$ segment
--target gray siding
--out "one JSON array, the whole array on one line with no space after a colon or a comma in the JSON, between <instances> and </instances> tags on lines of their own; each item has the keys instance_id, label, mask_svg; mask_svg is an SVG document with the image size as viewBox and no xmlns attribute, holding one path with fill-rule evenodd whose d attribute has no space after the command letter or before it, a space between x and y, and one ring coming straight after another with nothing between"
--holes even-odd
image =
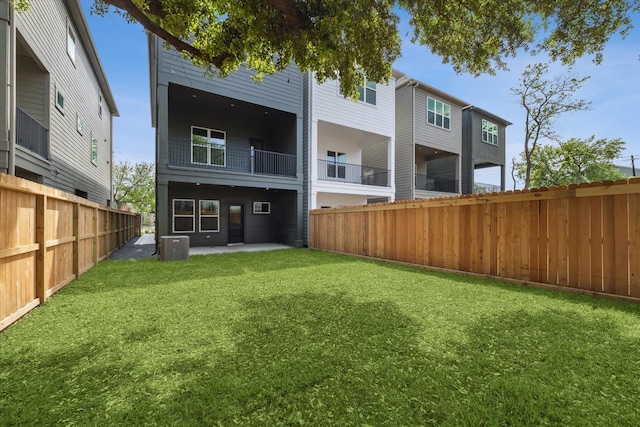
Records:
<instances>
[{"instance_id":1,"label":"gray siding","mask_svg":"<svg viewBox=\"0 0 640 427\"><path fill-rule=\"evenodd\" d=\"M290 112L299 113L302 107L302 75L293 64L283 72L265 76L262 83L256 83L252 78L254 73L241 66L238 71L224 78L205 75L205 69L194 66L191 62L184 59L174 50L168 50L160 45L158 52L158 84L175 83L235 99Z\"/></svg>"},{"instance_id":2,"label":"gray siding","mask_svg":"<svg viewBox=\"0 0 640 427\"><path fill-rule=\"evenodd\" d=\"M422 145L457 154L461 154L462 128L462 106L424 91L420 89L416 89L415 100L415 144ZM451 120L450 129L444 129L427 123L427 98L429 96L450 105L451 109Z\"/></svg>"},{"instance_id":3,"label":"gray siding","mask_svg":"<svg viewBox=\"0 0 640 427\"><path fill-rule=\"evenodd\" d=\"M309 221L309 212L310 196L309 192L310 184L310 171L309 167L310 155L310 137L311 113L308 101L311 95L311 88L310 79L312 78L311 73L306 73L303 79L303 126L302 130L303 134L303 189L302 218L303 245L308 247Z\"/></svg>"},{"instance_id":4,"label":"gray siding","mask_svg":"<svg viewBox=\"0 0 640 427\"><path fill-rule=\"evenodd\" d=\"M388 147L389 141L384 141L377 144L371 146L367 146L362 149L362 165L372 167L389 170L390 168L388 165Z\"/></svg>"},{"instance_id":5,"label":"gray siding","mask_svg":"<svg viewBox=\"0 0 640 427\"><path fill-rule=\"evenodd\" d=\"M98 116L98 99L102 89L88 53L89 43L80 37L79 24L73 20L67 4L75 1L52 0L45 2L31 2L29 13L16 14L16 28L19 35L18 40L23 40L49 75L50 81L44 99L42 113L43 125L48 123L50 146L50 172L43 176L45 184L72 193L77 189L88 193L89 199L104 204L111 199L111 171L112 163L111 118L110 106L104 100L102 116ZM27 73L17 80L17 102L36 110L34 94L43 86L32 87L33 65L22 59L16 65L26 65ZM69 24L76 35L76 57L74 63L67 53L67 28ZM56 87L64 93L64 113L56 109ZM16 167L29 168L32 162L25 158L24 152L16 157ZM98 158L95 165L91 160L91 137L96 139L98 146ZM81 134L77 130L77 119L79 115L85 126ZM18 69L16 75L22 75L22 69ZM19 89L27 89L24 93Z\"/></svg>"},{"instance_id":6,"label":"gray siding","mask_svg":"<svg viewBox=\"0 0 640 427\"><path fill-rule=\"evenodd\" d=\"M49 100L49 96L47 88L47 76L30 57L18 55L16 59L17 61L17 69L21 71L16 74L16 104L20 108L44 127L48 129L48 110L45 108Z\"/></svg>"},{"instance_id":7,"label":"gray siding","mask_svg":"<svg viewBox=\"0 0 640 427\"><path fill-rule=\"evenodd\" d=\"M298 226L296 218L296 191L275 192L262 189L242 188L203 185L199 186L173 183L169 185L169 195L166 208L168 213L169 227L169 234L189 235L191 246L214 246L227 245L228 239L229 205L239 203L243 205L244 211L244 244L277 242L296 246L296 240ZM183 232L173 233L172 215L174 199L194 199L196 204L195 221L195 231L187 233ZM220 200L219 232L199 232L198 200ZM271 214L253 214L253 202L271 202Z\"/></svg>"},{"instance_id":8,"label":"gray siding","mask_svg":"<svg viewBox=\"0 0 640 427\"><path fill-rule=\"evenodd\" d=\"M404 86L396 90L396 119L395 158L395 170L396 200L409 200L413 198L414 182L414 157L412 97L413 87L409 86Z\"/></svg>"}]
</instances>

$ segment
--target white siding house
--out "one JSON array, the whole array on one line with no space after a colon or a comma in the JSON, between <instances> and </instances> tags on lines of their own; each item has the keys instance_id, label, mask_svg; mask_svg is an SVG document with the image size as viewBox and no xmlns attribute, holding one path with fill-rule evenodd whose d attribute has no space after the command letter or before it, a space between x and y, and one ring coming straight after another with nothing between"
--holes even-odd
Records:
<instances>
[{"instance_id":1,"label":"white siding house","mask_svg":"<svg viewBox=\"0 0 640 427\"><path fill-rule=\"evenodd\" d=\"M394 166L395 132L395 75L387 85L368 83L361 90L361 97L359 101L348 100L340 93L338 81L330 81L319 85L310 72L304 77L305 107L305 144L306 148L305 177L306 200L309 209L365 204L372 202L393 201L395 196Z\"/></svg>"},{"instance_id":2,"label":"white siding house","mask_svg":"<svg viewBox=\"0 0 640 427\"><path fill-rule=\"evenodd\" d=\"M109 204L111 200L112 142L112 119L118 112L78 0L60 0L32 1L27 12L19 13L14 11L8 1L0 0L0 87L0 171L36 181L92 200L102 204Z\"/></svg>"}]
</instances>

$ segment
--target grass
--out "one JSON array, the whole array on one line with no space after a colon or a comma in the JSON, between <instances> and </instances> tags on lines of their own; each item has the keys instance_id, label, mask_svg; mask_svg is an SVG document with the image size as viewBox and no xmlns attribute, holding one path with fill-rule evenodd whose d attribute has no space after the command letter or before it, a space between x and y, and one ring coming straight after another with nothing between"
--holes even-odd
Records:
<instances>
[{"instance_id":1,"label":"grass","mask_svg":"<svg viewBox=\"0 0 640 427\"><path fill-rule=\"evenodd\" d=\"M0 335L0 425L174 425L461 426L571 425L576 426L640 426L640 306L518 286L302 249L203 256L176 263L151 260L104 261Z\"/></svg>"}]
</instances>

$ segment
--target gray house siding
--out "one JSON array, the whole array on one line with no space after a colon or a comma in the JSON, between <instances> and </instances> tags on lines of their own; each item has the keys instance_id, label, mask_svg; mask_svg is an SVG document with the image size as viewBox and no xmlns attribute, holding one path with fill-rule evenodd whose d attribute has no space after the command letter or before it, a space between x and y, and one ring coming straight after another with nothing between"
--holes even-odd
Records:
<instances>
[{"instance_id":1,"label":"gray house siding","mask_svg":"<svg viewBox=\"0 0 640 427\"><path fill-rule=\"evenodd\" d=\"M303 96L303 147L302 151L303 161L303 184L302 223L303 245L308 247L309 223L309 211L310 197L309 193L310 183L309 154L310 137L311 113L308 100L311 98L311 81L312 75L308 72L303 78L302 84Z\"/></svg>"},{"instance_id":2,"label":"gray house siding","mask_svg":"<svg viewBox=\"0 0 640 427\"><path fill-rule=\"evenodd\" d=\"M415 94L415 144L423 145L437 149L457 154L461 154L462 127L462 106L452 103L446 99L426 92L421 89L416 89ZM450 105L451 109L451 116L450 129L444 129L427 123L427 99L429 96Z\"/></svg>"},{"instance_id":3,"label":"gray house siding","mask_svg":"<svg viewBox=\"0 0 640 427\"><path fill-rule=\"evenodd\" d=\"M413 199L414 189L414 156L413 133L414 120L413 113L413 100L412 96L414 88L410 86L403 86L396 90L396 111L395 166L396 200L408 200Z\"/></svg>"},{"instance_id":4,"label":"gray house siding","mask_svg":"<svg viewBox=\"0 0 640 427\"><path fill-rule=\"evenodd\" d=\"M243 242L247 244L277 242L296 246L297 227L296 208L297 196L295 191L269 191L264 189L206 185L199 186L177 183L171 183L169 187L169 195L166 207L167 212L173 212L173 199L184 199L195 200L194 232L173 232L173 223L169 228L170 234L189 235L191 246L216 246L228 244L229 204L241 204L243 208L244 237ZM220 202L219 219L219 232L199 231L200 217L198 206L200 200L216 200ZM253 209L253 202L270 202L271 214L254 214Z\"/></svg>"},{"instance_id":5,"label":"gray house siding","mask_svg":"<svg viewBox=\"0 0 640 427\"><path fill-rule=\"evenodd\" d=\"M474 192L474 171L476 167L484 167L501 166L501 182L504 187L504 175L506 151L506 128L510 123L496 116L489 114L484 114L482 109L474 107L463 110L463 123L464 127L463 140L462 188L463 194L470 194ZM498 125L498 144L494 145L482 141L482 120L484 119Z\"/></svg>"},{"instance_id":6,"label":"gray house siding","mask_svg":"<svg viewBox=\"0 0 640 427\"><path fill-rule=\"evenodd\" d=\"M262 84L255 83L250 72L243 68L225 78L207 76L202 68L197 68L173 51L165 49L153 35L149 42L152 100L152 123L156 126L157 196L157 230L160 235L173 234L172 199L220 200L220 232L203 234L196 232L191 234L191 245L227 245L228 207L230 203L242 203L244 207L245 231L244 243L257 243L273 241L299 246L303 242L302 221L303 186L302 171L302 75L294 67L272 76L266 76ZM225 161L223 165L199 165L192 162L191 130L193 126L225 132ZM257 169L257 152L277 159L278 173ZM271 202L271 215L252 214L253 201Z\"/></svg>"},{"instance_id":7,"label":"gray house siding","mask_svg":"<svg viewBox=\"0 0 640 427\"><path fill-rule=\"evenodd\" d=\"M109 203L111 198L112 140L112 116L118 113L92 41L79 2L75 0L53 0L45 2L31 2L29 12L15 15L16 57L15 105L8 107L21 109L48 131L48 152L43 156L23 147L26 142L18 133L19 129L14 132L16 139L14 173L64 191L81 195L101 204ZM76 38L74 59L67 54L67 32L69 27ZM64 97L64 107L63 112L56 108L57 89ZM97 142L97 159L92 162L92 138ZM102 115L97 109L102 96ZM78 118L83 124L78 130Z\"/></svg>"}]
</instances>

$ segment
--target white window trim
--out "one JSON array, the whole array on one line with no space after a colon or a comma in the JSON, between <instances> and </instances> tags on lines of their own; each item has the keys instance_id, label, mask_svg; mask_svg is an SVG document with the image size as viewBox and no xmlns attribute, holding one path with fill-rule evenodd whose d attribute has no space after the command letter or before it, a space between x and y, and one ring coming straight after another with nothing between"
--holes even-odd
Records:
<instances>
[{"instance_id":1,"label":"white window trim","mask_svg":"<svg viewBox=\"0 0 640 427\"><path fill-rule=\"evenodd\" d=\"M192 164L204 165L211 166L226 167L226 156L227 152L226 135L226 131L198 126L192 125L190 137L191 157L190 159ZM207 163L195 162L193 156L194 141L193 140L193 132L194 128L208 131L207 132L209 136L211 131L218 132L224 134L224 144L222 145L223 155L223 164L215 164L211 163L211 153L210 148L211 147L207 146ZM209 145L213 144L207 143ZM210 136L207 137L210 138Z\"/></svg>"},{"instance_id":2,"label":"white window trim","mask_svg":"<svg viewBox=\"0 0 640 427\"><path fill-rule=\"evenodd\" d=\"M103 104L103 98L101 93L99 91L98 102L98 115L101 119L102 118Z\"/></svg>"},{"instance_id":3,"label":"white window trim","mask_svg":"<svg viewBox=\"0 0 640 427\"><path fill-rule=\"evenodd\" d=\"M98 145L97 138L92 134L90 134L90 144L91 142L90 149L91 163L96 166L97 166L98 162ZM95 159L94 156L94 146L95 148Z\"/></svg>"},{"instance_id":4,"label":"white window trim","mask_svg":"<svg viewBox=\"0 0 640 427\"><path fill-rule=\"evenodd\" d=\"M262 214L267 215L271 214L271 203L269 202L253 202L253 213L256 214ZM267 206L267 210L263 212L262 208L265 204Z\"/></svg>"},{"instance_id":5,"label":"white window trim","mask_svg":"<svg viewBox=\"0 0 640 427\"><path fill-rule=\"evenodd\" d=\"M172 199L172 229L173 233L195 233L195 199ZM192 202L193 209L191 215L175 215L175 201L188 201ZM191 231L186 231L182 230L178 231L175 230L175 217L184 218L191 218L192 222Z\"/></svg>"},{"instance_id":6,"label":"white window trim","mask_svg":"<svg viewBox=\"0 0 640 427\"><path fill-rule=\"evenodd\" d=\"M451 116L452 109L450 105L444 102L430 96L427 96L426 109L427 112L426 117L426 124L437 127L441 129L447 130L451 130L452 119ZM441 115L443 118L442 122L443 124L442 126L437 125L434 119L434 123L430 123L428 117L430 111L434 113L434 118L438 113L434 110L429 110L429 99L432 99L436 106L439 101L443 106L443 112ZM449 119L449 127L444 126L444 119L445 117ZM447 117L444 113L445 106L449 108L449 116Z\"/></svg>"},{"instance_id":7,"label":"white window trim","mask_svg":"<svg viewBox=\"0 0 640 427\"><path fill-rule=\"evenodd\" d=\"M77 132L81 135L83 135L84 127L84 122L80 116L79 113L76 113L76 128Z\"/></svg>"},{"instance_id":8,"label":"white window trim","mask_svg":"<svg viewBox=\"0 0 640 427\"><path fill-rule=\"evenodd\" d=\"M499 128L497 124L485 119L482 119L481 138L482 142L493 146L498 146L499 144ZM495 133L487 131L487 135L491 135L495 136L495 143L491 141L486 140L485 137L485 123L494 127L495 129Z\"/></svg>"},{"instance_id":9,"label":"white window trim","mask_svg":"<svg viewBox=\"0 0 640 427\"><path fill-rule=\"evenodd\" d=\"M199 200L200 215L199 218L199 232L220 232L220 201L218 200L206 199L208 200ZM203 202L216 202L218 206L218 215L203 215L201 206ZM217 230L207 229L202 228L202 218L217 218Z\"/></svg>"},{"instance_id":10,"label":"white window trim","mask_svg":"<svg viewBox=\"0 0 640 427\"><path fill-rule=\"evenodd\" d=\"M55 98L54 100L56 108L59 111L64 115L64 110L65 96L63 91L59 88L57 84L54 85L55 93ZM62 105L59 104L59 97L62 97Z\"/></svg>"},{"instance_id":11,"label":"white window trim","mask_svg":"<svg viewBox=\"0 0 640 427\"><path fill-rule=\"evenodd\" d=\"M66 40L67 54L71 60L75 67L76 63L78 42L77 34L72 27L70 19L68 17L67 22ZM73 40L73 51L71 51L70 36Z\"/></svg>"},{"instance_id":12,"label":"white window trim","mask_svg":"<svg viewBox=\"0 0 640 427\"><path fill-rule=\"evenodd\" d=\"M364 86L358 86L358 88L363 88L364 98L363 100L358 99L357 101L359 104L363 104L367 105L371 107L377 107L377 99L378 101L377 94L377 83L374 83L376 86L375 88L369 88L372 89L376 94L376 103L370 103L366 102L366 91L367 85L366 87L367 80L365 76L364 81ZM344 99L346 99L344 94L341 90L340 88L340 84L339 80L336 80L336 90L337 95Z\"/></svg>"}]
</instances>

